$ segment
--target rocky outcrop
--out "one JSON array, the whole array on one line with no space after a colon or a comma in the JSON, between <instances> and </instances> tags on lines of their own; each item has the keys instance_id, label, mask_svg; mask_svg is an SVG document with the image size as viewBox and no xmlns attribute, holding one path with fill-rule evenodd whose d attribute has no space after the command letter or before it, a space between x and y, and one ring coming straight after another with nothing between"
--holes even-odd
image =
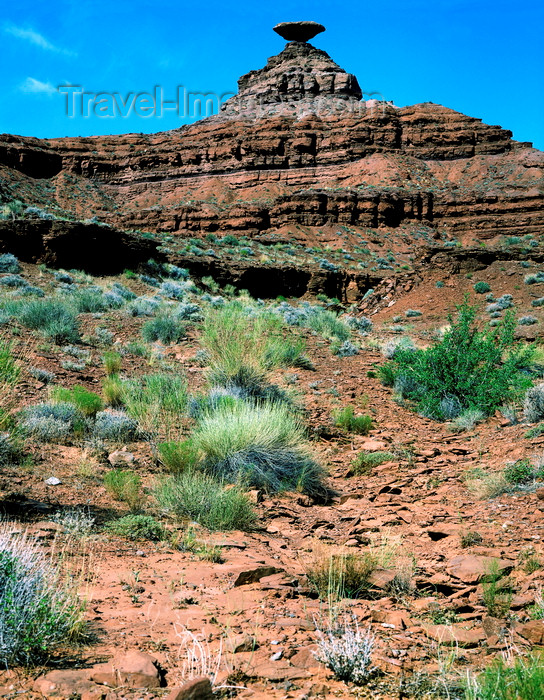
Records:
<instances>
[{"instance_id":1,"label":"rocky outcrop","mask_svg":"<svg viewBox=\"0 0 544 700\"><path fill-rule=\"evenodd\" d=\"M302 41L293 41L264 67L240 77L238 95L225 103L222 113L176 130L161 133L45 140L7 135L0 136L0 195L84 219L93 216L118 228L172 232L179 235L229 231L257 235L288 225L317 226L341 224L379 229L420 222L450 237L489 239L498 235L540 232L544 223L543 153L513 140L509 131L428 102L399 109L388 103L362 100L357 78L345 72L324 52Z\"/></svg>"}]
</instances>

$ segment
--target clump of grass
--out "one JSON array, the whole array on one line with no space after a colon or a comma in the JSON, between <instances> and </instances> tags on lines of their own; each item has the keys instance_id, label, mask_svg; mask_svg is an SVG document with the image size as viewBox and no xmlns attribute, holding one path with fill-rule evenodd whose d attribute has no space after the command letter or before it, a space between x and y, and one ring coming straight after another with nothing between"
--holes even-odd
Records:
<instances>
[{"instance_id":1,"label":"clump of grass","mask_svg":"<svg viewBox=\"0 0 544 700\"><path fill-rule=\"evenodd\" d=\"M77 640L83 630L83 608L74 591L65 585L58 570L40 549L37 543L25 534L19 534L6 523L0 526L0 662L5 668L17 664L32 664L42 662L60 645Z\"/></svg>"},{"instance_id":2,"label":"clump of grass","mask_svg":"<svg viewBox=\"0 0 544 700\"><path fill-rule=\"evenodd\" d=\"M133 540L143 540L160 541L166 539L168 533L164 527L156 520L152 516L141 514L129 514L106 524L106 528L111 534Z\"/></svg>"},{"instance_id":3,"label":"clump of grass","mask_svg":"<svg viewBox=\"0 0 544 700\"><path fill-rule=\"evenodd\" d=\"M236 486L226 486L209 475L203 474L197 471L190 471L174 476L165 477L156 484L153 493L159 507L165 512L178 518L192 520L211 530L250 530L256 525L256 515L247 496Z\"/></svg>"},{"instance_id":4,"label":"clump of grass","mask_svg":"<svg viewBox=\"0 0 544 700\"><path fill-rule=\"evenodd\" d=\"M87 390L81 386L77 385L69 389L62 387L55 387L51 394L52 398L56 401L61 402L73 403L83 415L89 417L94 417L103 407L102 399L95 393Z\"/></svg>"},{"instance_id":5,"label":"clump of grass","mask_svg":"<svg viewBox=\"0 0 544 700\"><path fill-rule=\"evenodd\" d=\"M473 531L467 531L461 535L460 542L460 546L463 548L468 548L477 545L481 544L483 542L483 538L479 532Z\"/></svg>"},{"instance_id":6,"label":"clump of grass","mask_svg":"<svg viewBox=\"0 0 544 700\"><path fill-rule=\"evenodd\" d=\"M108 351L104 353L102 360L104 368L107 376L109 377L118 375L121 369L122 364L122 360L121 355L117 352L112 351Z\"/></svg>"},{"instance_id":7,"label":"clump of grass","mask_svg":"<svg viewBox=\"0 0 544 700\"><path fill-rule=\"evenodd\" d=\"M533 654L526 659L518 658L511 664L502 659L497 659L481 673L477 677L472 674L468 677L465 700L536 700L542 697L542 688L544 688L544 660L539 654Z\"/></svg>"},{"instance_id":8,"label":"clump of grass","mask_svg":"<svg viewBox=\"0 0 544 700\"><path fill-rule=\"evenodd\" d=\"M179 342L186 334L185 326L173 317L164 315L151 319L144 324L141 330L142 338L147 342L154 342L159 341L165 345L170 345Z\"/></svg>"},{"instance_id":9,"label":"clump of grass","mask_svg":"<svg viewBox=\"0 0 544 700\"><path fill-rule=\"evenodd\" d=\"M372 418L368 415L364 414L356 416L352 406L347 406L333 414L334 425L348 432L365 435L372 429L373 425Z\"/></svg>"},{"instance_id":10,"label":"clump of grass","mask_svg":"<svg viewBox=\"0 0 544 700\"><path fill-rule=\"evenodd\" d=\"M509 580L503 578L497 560L492 560L489 565L485 575L482 580L482 592L483 602L488 611L491 616L501 618L505 616L510 609L513 594L511 584Z\"/></svg>"},{"instance_id":11,"label":"clump of grass","mask_svg":"<svg viewBox=\"0 0 544 700\"><path fill-rule=\"evenodd\" d=\"M102 396L107 406L114 407L122 406L124 402L124 387L122 382L117 375L110 375L105 378L102 383Z\"/></svg>"},{"instance_id":12,"label":"clump of grass","mask_svg":"<svg viewBox=\"0 0 544 700\"><path fill-rule=\"evenodd\" d=\"M131 510L135 510L140 507L143 499L141 478L135 472L128 470L115 469L108 472L104 475L104 485L108 493L116 500L124 502L128 505Z\"/></svg>"},{"instance_id":13,"label":"clump of grass","mask_svg":"<svg viewBox=\"0 0 544 700\"><path fill-rule=\"evenodd\" d=\"M301 491L316 496L323 496L325 491L322 480L323 471L310 452L303 425L289 407L282 403L262 404L253 405L239 400L231 405L221 405L215 410L203 415L191 439L194 447L203 454L202 466L206 471L220 478L273 492L289 489Z\"/></svg>"},{"instance_id":14,"label":"clump of grass","mask_svg":"<svg viewBox=\"0 0 544 700\"><path fill-rule=\"evenodd\" d=\"M313 551L312 556L306 564L306 575L311 586L322 600L339 600L343 598L357 598L364 597L371 587L370 578L378 565L377 559L370 551L363 554L339 550L329 547L316 546Z\"/></svg>"},{"instance_id":15,"label":"clump of grass","mask_svg":"<svg viewBox=\"0 0 544 700\"><path fill-rule=\"evenodd\" d=\"M525 420L531 423L535 423L544 420L544 382L528 389L525 395L523 408Z\"/></svg>"},{"instance_id":16,"label":"clump of grass","mask_svg":"<svg viewBox=\"0 0 544 700\"><path fill-rule=\"evenodd\" d=\"M198 466L200 459L199 451L194 446L191 440L183 441L171 441L159 443L157 449L161 463L163 464L167 471L176 474L193 469Z\"/></svg>"},{"instance_id":17,"label":"clump of grass","mask_svg":"<svg viewBox=\"0 0 544 700\"><path fill-rule=\"evenodd\" d=\"M352 462L351 467L354 474L358 476L370 473L372 469L386 462L392 461L396 458L393 453L385 451L375 451L373 452L360 452Z\"/></svg>"},{"instance_id":18,"label":"clump of grass","mask_svg":"<svg viewBox=\"0 0 544 700\"><path fill-rule=\"evenodd\" d=\"M198 538L193 527L189 526L185 532L178 546L180 550L190 552L195 555L198 559L209 561L213 563L223 563L222 546L206 543Z\"/></svg>"},{"instance_id":19,"label":"clump of grass","mask_svg":"<svg viewBox=\"0 0 544 700\"><path fill-rule=\"evenodd\" d=\"M351 333L349 326L341 320L335 312L317 307L316 306L308 316L305 325L312 330L323 337L325 340L334 341L339 341L342 343L350 339Z\"/></svg>"},{"instance_id":20,"label":"clump of grass","mask_svg":"<svg viewBox=\"0 0 544 700\"><path fill-rule=\"evenodd\" d=\"M163 373L144 375L136 379L123 382L124 391L123 400L128 413L137 420L143 430L152 434L162 430L168 432L173 426L177 426L186 414L188 399L187 384L185 378L179 374Z\"/></svg>"},{"instance_id":21,"label":"clump of grass","mask_svg":"<svg viewBox=\"0 0 544 700\"><path fill-rule=\"evenodd\" d=\"M22 302L19 308L17 316L22 325L34 330L41 330L45 337L58 344L79 341L79 325L73 311L63 302L52 299L38 299Z\"/></svg>"}]
</instances>

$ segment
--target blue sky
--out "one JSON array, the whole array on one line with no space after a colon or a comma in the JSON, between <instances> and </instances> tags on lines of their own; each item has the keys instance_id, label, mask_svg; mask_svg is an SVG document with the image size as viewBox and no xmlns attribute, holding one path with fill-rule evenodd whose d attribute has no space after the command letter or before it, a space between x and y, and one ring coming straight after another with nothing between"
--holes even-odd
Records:
<instances>
[{"instance_id":1,"label":"blue sky","mask_svg":"<svg viewBox=\"0 0 544 700\"><path fill-rule=\"evenodd\" d=\"M136 132L155 132L180 126L185 120L166 110L161 117L121 116L107 117L66 116L66 96L57 92L57 85L71 84L93 93L116 93L125 100L128 93L152 92L156 84L163 87L165 99L173 99L178 84L193 92L234 92L239 75L264 66L268 57L281 51L285 42L270 29L280 20L314 19L328 28L311 43L327 51L340 66L356 74L364 91L377 91L400 107L430 100L511 130L516 138L544 150L544 43L542 37L544 5L540 0L515 2L472 0L391 0L382 3L348 2L310 2L228 3L213 0L203 3L167 0L51 0L46 3L23 0L4 7L0 28L1 75L0 132L46 137Z\"/></svg>"}]
</instances>

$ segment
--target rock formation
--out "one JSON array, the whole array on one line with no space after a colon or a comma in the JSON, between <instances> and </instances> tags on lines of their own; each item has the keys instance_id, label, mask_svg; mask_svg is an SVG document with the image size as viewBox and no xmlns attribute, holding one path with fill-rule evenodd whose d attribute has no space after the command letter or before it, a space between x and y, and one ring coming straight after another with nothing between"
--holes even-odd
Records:
<instances>
[{"instance_id":1,"label":"rock formation","mask_svg":"<svg viewBox=\"0 0 544 700\"><path fill-rule=\"evenodd\" d=\"M137 134L45 140L7 135L0 136L0 197L5 201L13 198L81 219L93 216L118 227L187 235L233 232L256 236L295 226L314 227L343 225L376 229L424 225L442 236L488 240L500 235L539 233L544 225L543 153L532 149L530 144L513 141L511 132L429 102L399 109L387 103L363 100L357 79L336 65L325 52L297 39L289 44L262 69L249 72L239 80L239 91L218 114L179 129L150 135ZM305 23L281 26L284 38L310 37Z\"/></svg>"}]
</instances>

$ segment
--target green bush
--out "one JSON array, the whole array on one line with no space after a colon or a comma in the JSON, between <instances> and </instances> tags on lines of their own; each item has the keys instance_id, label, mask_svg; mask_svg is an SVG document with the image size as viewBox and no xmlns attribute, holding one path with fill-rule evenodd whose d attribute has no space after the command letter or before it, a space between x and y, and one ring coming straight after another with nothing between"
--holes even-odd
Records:
<instances>
[{"instance_id":1,"label":"green bush","mask_svg":"<svg viewBox=\"0 0 544 700\"><path fill-rule=\"evenodd\" d=\"M83 386L76 385L70 389L62 387L55 387L52 393L52 398L59 402L66 402L71 403L77 407L85 416L90 417L95 416L97 412L102 410L103 406L102 399L96 393L86 390Z\"/></svg>"},{"instance_id":2,"label":"green bush","mask_svg":"<svg viewBox=\"0 0 544 700\"><path fill-rule=\"evenodd\" d=\"M508 664L502 659L497 659L484 671L475 678L471 675L467 681L466 700L542 700L544 696L544 661L541 655L535 654L525 659L517 658L513 664Z\"/></svg>"},{"instance_id":3,"label":"green bush","mask_svg":"<svg viewBox=\"0 0 544 700\"><path fill-rule=\"evenodd\" d=\"M341 320L335 312L316 307L308 317L306 323L307 327L319 334L325 339L331 341L338 340L342 342L348 340L351 336L351 331L348 325Z\"/></svg>"},{"instance_id":4,"label":"green bush","mask_svg":"<svg viewBox=\"0 0 544 700\"><path fill-rule=\"evenodd\" d=\"M102 360L107 376L118 375L121 369L122 364L122 360L121 355L117 352L112 351L108 351L104 353Z\"/></svg>"},{"instance_id":5,"label":"green bush","mask_svg":"<svg viewBox=\"0 0 544 700\"><path fill-rule=\"evenodd\" d=\"M354 460L351 465L353 473L356 475L363 475L371 472L373 468L387 462L395 460L395 456L392 452L378 451L374 452L360 452Z\"/></svg>"},{"instance_id":6,"label":"green bush","mask_svg":"<svg viewBox=\"0 0 544 700\"><path fill-rule=\"evenodd\" d=\"M78 640L83 628L82 616L83 608L74 591L65 586L57 570L35 542L28 537L9 530L5 523L0 529L0 662L5 668L17 664L31 664L43 662L56 647Z\"/></svg>"},{"instance_id":7,"label":"green bush","mask_svg":"<svg viewBox=\"0 0 544 700\"><path fill-rule=\"evenodd\" d=\"M497 327L480 330L476 322L477 309L465 302L458 308L458 316L456 320L450 317L450 327L441 341L426 349L397 349L393 359L382 368L381 376L393 384L402 397L412 401L422 414L437 420L451 419L468 409L476 409L488 416L505 403L515 403L532 383L530 377L521 370L530 363L533 350L530 346L514 347L515 320L512 312L507 312L502 322Z\"/></svg>"},{"instance_id":8,"label":"green bush","mask_svg":"<svg viewBox=\"0 0 544 700\"><path fill-rule=\"evenodd\" d=\"M169 316L159 316L146 322L141 329L142 338L147 342L154 342L159 341L165 345L168 345L179 342L186 334L186 330L184 325L174 318Z\"/></svg>"},{"instance_id":9,"label":"green bush","mask_svg":"<svg viewBox=\"0 0 544 700\"><path fill-rule=\"evenodd\" d=\"M115 500L126 502L129 507L133 510L137 509L140 505L142 501L141 485L141 479L135 472L128 470L115 469L108 472L104 475L104 485L106 489Z\"/></svg>"},{"instance_id":10,"label":"green bush","mask_svg":"<svg viewBox=\"0 0 544 700\"><path fill-rule=\"evenodd\" d=\"M154 495L161 509L179 518L193 520L211 530L250 530L256 525L256 515L247 496L238 487L225 486L210 476L196 471L191 471L175 476L166 477L157 484L154 490Z\"/></svg>"},{"instance_id":11,"label":"green bush","mask_svg":"<svg viewBox=\"0 0 544 700\"><path fill-rule=\"evenodd\" d=\"M42 331L46 337L56 343L75 342L79 341L79 326L74 313L65 303L51 299L37 299L32 301L24 302L20 305L17 316L21 324L31 329Z\"/></svg>"},{"instance_id":12,"label":"green bush","mask_svg":"<svg viewBox=\"0 0 544 700\"><path fill-rule=\"evenodd\" d=\"M491 291L491 288L489 284L483 281L476 282L473 286L474 291L478 294L482 294L487 293Z\"/></svg>"},{"instance_id":13,"label":"green bush","mask_svg":"<svg viewBox=\"0 0 544 700\"><path fill-rule=\"evenodd\" d=\"M154 433L163 428L178 425L186 414L188 401L187 384L185 378L177 374L157 373L142 376L136 379L123 382L124 391L123 399L128 413L139 422L143 430Z\"/></svg>"},{"instance_id":14,"label":"green bush","mask_svg":"<svg viewBox=\"0 0 544 700\"><path fill-rule=\"evenodd\" d=\"M158 453L161 462L168 471L174 474L193 469L197 466L200 460L199 452L194 446L191 440L186 440L182 442L176 441L161 442L157 446Z\"/></svg>"},{"instance_id":15,"label":"green bush","mask_svg":"<svg viewBox=\"0 0 544 700\"><path fill-rule=\"evenodd\" d=\"M132 540L147 540L158 541L163 540L167 537L167 532L163 526L151 516L140 514L130 514L111 522L107 523L106 528L112 534Z\"/></svg>"},{"instance_id":16,"label":"green bush","mask_svg":"<svg viewBox=\"0 0 544 700\"><path fill-rule=\"evenodd\" d=\"M336 426L349 432L358 434L365 435L373 428L372 418L368 415L355 415L354 410L352 406L346 406L346 407L336 412L333 416L334 422Z\"/></svg>"},{"instance_id":17,"label":"green bush","mask_svg":"<svg viewBox=\"0 0 544 700\"><path fill-rule=\"evenodd\" d=\"M78 313L99 313L105 311L107 308L107 303L103 296L102 291L97 289L78 289L70 298L73 302Z\"/></svg>"},{"instance_id":18,"label":"green bush","mask_svg":"<svg viewBox=\"0 0 544 700\"><path fill-rule=\"evenodd\" d=\"M507 466L504 470L503 475L507 482L516 485L528 483L535 478L535 468L528 459L521 459Z\"/></svg>"},{"instance_id":19,"label":"green bush","mask_svg":"<svg viewBox=\"0 0 544 700\"><path fill-rule=\"evenodd\" d=\"M203 454L203 468L216 477L273 492L288 489L292 489L323 497L325 490L322 482L323 470L314 459L309 449L303 425L288 405L281 403L262 403L253 405L244 401L239 401L229 405L219 405L215 410L203 415L191 439L193 446Z\"/></svg>"}]
</instances>

